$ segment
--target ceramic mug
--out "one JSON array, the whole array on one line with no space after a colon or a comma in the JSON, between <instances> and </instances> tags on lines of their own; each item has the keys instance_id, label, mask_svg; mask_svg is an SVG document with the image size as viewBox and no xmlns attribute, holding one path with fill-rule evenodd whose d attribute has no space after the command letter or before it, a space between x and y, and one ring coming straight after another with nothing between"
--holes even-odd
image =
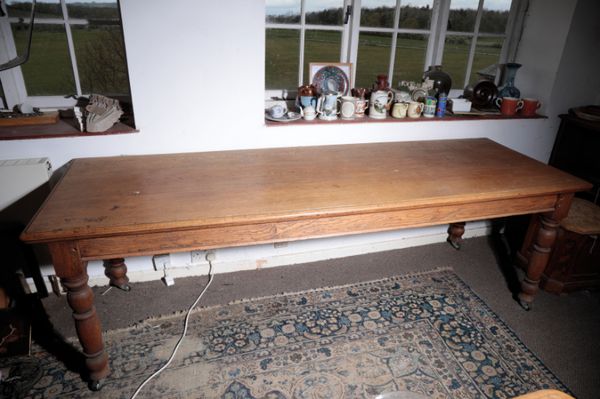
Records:
<instances>
[{"instance_id":1,"label":"ceramic mug","mask_svg":"<svg viewBox=\"0 0 600 399\"><path fill-rule=\"evenodd\" d=\"M541 107L542 103L539 100L531 98L526 98L522 100L523 104L523 106L520 112L522 116L535 116L537 112L537 110Z\"/></svg>"},{"instance_id":2,"label":"ceramic mug","mask_svg":"<svg viewBox=\"0 0 600 399\"><path fill-rule=\"evenodd\" d=\"M351 96L342 96L341 101L340 114L342 119L350 120L348 119L354 119L356 111L356 99Z\"/></svg>"},{"instance_id":3,"label":"ceramic mug","mask_svg":"<svg viewBox=\"0 0 600 399\"><path fill-rule=\"evenodd\" d=\"M419 118L421 115L422 110L423 112L424 105L423 103L415 101L411 101L408 106L407 114L409 118Z\"/></svg>"},{"instance_id":4,"label":"ceramic mug","mask_svg":"<svg viewBox=\"0 0 600 399\"><path fill-rule=\"evenodd\" d=\"M502 98L497 98L495 102L500 109L502 115L510 116L514 116L518 110L520 110L523 106L523 102L517 98L513 97L504 97Z\"/></svg>"},{"instance_id":5,"label":"ceramic mug","mask_svg":"<svg viewBox=\"0 0 600 399\"><path fill-rule=\"evenodd\" d=\"M385 119L387 115L387 111L391 103L394 94L390 91L378 90L371 94L369 112L369 117L377 119Z\"/></svg>"},{"instance_id":6,"label":"ceramic mug","mask_svg":"<svg viewBox=\"0 0 600 399\"><path fill-rule=\"evenodd\" d=\"M365 112L368 106L369 102L370 101L363 98L356 98L356 104L355 117L360 118L364 117L365 116Z\"/></svg>"},{"instance_id":7,"label":"ceramic mug","mask_svg":"<svg viewBox=\"0 0 600 399\"><path fill-rule=\"evenodd\" d=\"M391 115L395 118L405 118L407 115L407 113L409 105L407 102L398 102L393 105Z\"/></svg>"}]
</instances>

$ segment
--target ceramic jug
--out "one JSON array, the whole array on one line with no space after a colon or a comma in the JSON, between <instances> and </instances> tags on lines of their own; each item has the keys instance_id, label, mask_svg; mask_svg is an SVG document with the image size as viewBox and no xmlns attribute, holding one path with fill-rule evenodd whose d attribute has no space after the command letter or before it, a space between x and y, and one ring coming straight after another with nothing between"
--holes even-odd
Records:
<instances>
[{"instance_id":1,"label":"ceramic jug","mask_svg":"<svg viewBox=\"0 0 600 399\"><path fill-rule=\"evenodd\" d=\"M339 114L338 105L341 101L341 95L337 93L327 93L320 96L317 102L316 110L319 115L319 119L324 120L333 120L337 119L337 115Z\"/></svg>"},{"instance_id":2,"label":"ceramic jug","mask_svg":"<svg viewBox=\"0 0 600 399\"><path fill-rule=\"evenodd\" d=\"M385 119L387 115L387 111L389 108L393 98L393 93L390 91L378 90L371 93L369 112L369 117L377 119Z\"/></svg>"}]
</instances>

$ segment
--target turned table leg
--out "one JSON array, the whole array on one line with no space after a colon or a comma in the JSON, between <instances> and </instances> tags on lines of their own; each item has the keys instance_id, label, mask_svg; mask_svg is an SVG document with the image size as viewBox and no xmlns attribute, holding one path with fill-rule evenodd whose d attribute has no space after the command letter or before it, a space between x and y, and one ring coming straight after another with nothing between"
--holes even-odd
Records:
<instances>
[{"instance_id":1,"label":"turned table leg","mask_svg":"<svg viewBox=\"0 0 600 399\"><path fill-rule=\"evenodd\" d=\"M538 292L540 279L547 265L554 245L556 241L558 229L560 222L568 213L573 195L561 195L558 198L555 210L532 218L530 227L527 234L532 244L529 248L523 248L518 256L520 260L526 259L526 275L521 283L521 290L518 296L519 304L526 310L530 310L535 296Z\"/></svg>"},{"instance_id":2,"label":"turned table leg","mask_svg":"<svg viewBox=\"0 0 600 399\"><path fill-rule=\"evenodd\" d=\"M67 292L67 301L73 312L73 316L78 337L83 350L91 389L96 390L100 388L100 383L110 372L108 364L108 357L104 349L100 322L95 309L93 292L88 285L87 262L81 260L77 244L73 242L57 242L48 245L51 253L55 270Z\"/></svg>"},{"instance_id":3,"label":"turned table leg","mask_svg":"<svg viewBox=\"0 0 600 399\"><path fill-rule=\"evenodd\" d=\"M110 280L110 285L128 292L130 289L129 280L126 274L127 273L127 269L124 258L113 258L113 259L104 260L105 274Z\"/></svg>"},{"instance_id":4,"label":"turned table leg","mask_svg":"<svg viewBox=\"0 0 600 399\"><path fill-rule=\"evenodd\" d=\"M457 250L459 250L461 246L462 238L463 233L464 235L465 229L465 222L459 222L455 223L451 223L448 230L448 236L447 241L451 246Z\"/></svg>"}]
</instances>

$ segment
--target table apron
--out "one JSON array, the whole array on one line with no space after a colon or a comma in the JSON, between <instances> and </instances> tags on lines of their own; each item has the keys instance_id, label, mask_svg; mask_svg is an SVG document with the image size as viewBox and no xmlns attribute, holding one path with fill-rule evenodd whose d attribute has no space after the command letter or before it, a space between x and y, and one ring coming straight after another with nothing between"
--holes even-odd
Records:
<instances>
[{"instance_id":1,"label":"table apron","mask_svg":"<svg viewBox=\"0 0 600 399\"><path fill-rule=\"evenodd\" d=\"M481 220L514 215L552 211L556 205L557 195L496 200L456 205L443 205L402 210L396 210L371 213L333 216L297 220L179 230L109 236L77 240L82 260L104 259L120 257L146 255L183 251L230 247L346 235L435 225L463 221Z\"/></svg>"}]
</instances>

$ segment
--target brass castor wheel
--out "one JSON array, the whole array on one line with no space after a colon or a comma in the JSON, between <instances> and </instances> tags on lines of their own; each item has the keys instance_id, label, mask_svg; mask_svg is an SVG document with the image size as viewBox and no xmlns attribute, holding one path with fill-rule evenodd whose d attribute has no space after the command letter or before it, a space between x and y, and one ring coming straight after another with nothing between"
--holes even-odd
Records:
<instances>
[{"instance_id":1,"label":"brass castor wheel","mask_svg":"<svg viewBox=\"0 0 600 399\"><path fill-rule=\"evenodd\" d=\"M123 291L125 291L127 292L131 290L131 287L127 284L121 285L111 284L111 286L112 286Z\"/></svg>"},{"instance_id":2,"label":"brass castor wheel","mask_svg":"<svg viewBox=\"0 0 600 399\"><path fill-rule=\"evenodd\" d=\"M95 392L100 390L102 387L102 380L93 380L88 382L88 387L90 390Z\"/></svg>"},{"instance_id":3,"label":"brass castor wheel","mask_svg":"<svg viewBox=\"0 0 600 399\"><path fill-rule=\"evenodd\" d=\"M531 302L527 302L519 298L518 299L519 305L526 311L530 311L532 308L532 304Z\"/></svg>"},{"instance_id":4,"label":"brass castor wheel","mask_svg":"<svg viewBox=\"0 0 600 399\"><path fill-rule=\"evenodd\" d=\"M449 238L447 238L447 242L456 250L460 250L461 246L459 242L456 242Z\"/></svg>"}]
</instances>

